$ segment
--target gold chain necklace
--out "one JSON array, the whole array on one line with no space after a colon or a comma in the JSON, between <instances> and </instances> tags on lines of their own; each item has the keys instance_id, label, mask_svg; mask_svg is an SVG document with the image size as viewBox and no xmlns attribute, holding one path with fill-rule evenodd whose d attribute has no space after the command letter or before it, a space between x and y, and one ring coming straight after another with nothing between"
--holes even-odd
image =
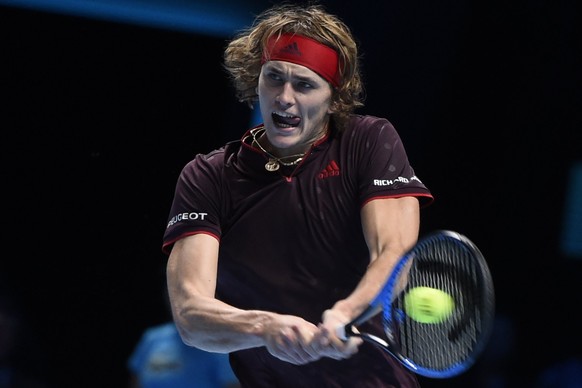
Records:
<instances>
[{"instance_id":1,"label":"gold chain necklace","mask_svg":"<svg viewBox=\"0 0 582 388\"><path fill-rule=\"evenodd\" d=\"M256 144L260 150L266 154L269 158L268 162L264 166L267 171L272 172L279 170L280 165L287 166L293 166L298 164L304 159L305 153L296 154L279 158L274 156L265 149L259 142L257 138L257 134L261 129L264 133L264 129L261 127L250 131L252 137L252 141L251 145ZM295 160L289 162L285 162L281 159L287 159L290 158L295 158Z\"/></svg>"}]
</instances>

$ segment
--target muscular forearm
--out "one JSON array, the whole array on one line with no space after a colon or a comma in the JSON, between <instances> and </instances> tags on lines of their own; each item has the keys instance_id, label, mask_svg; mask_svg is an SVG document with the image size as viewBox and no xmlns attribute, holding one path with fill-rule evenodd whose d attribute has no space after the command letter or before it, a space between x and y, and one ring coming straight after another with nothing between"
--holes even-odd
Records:
<instances>
[{"instance_id":1,"label":"muscular forearm","mask_svg":"<svg viewBox=\"0 0 582 388\"><path fill-rule=\"evenodd\" d=\"M173 311L176 324L184 342L189 345L208 351L224 353L253 347L264 346L263 338L265 329L274 319L274 314L269 312L252 310L243 310L235 308L213 298L201 296L195 296L182 303L179 307L175 307Z\"/></svg>"},{"instance_id":2,"label":"muscular forearm","mask_svg":"<svg viewBox=\"0 0 582 388\"><path fill-rule=\"evenodd\" d=\"M270 354L284 361L300 365L317 360L322 356L343 357L347 354L353 354L354 349L349 349L339 354L331 353L321 340L321 334L315 325L297 316L277 314L270 312L254 310L241 310L209 297L195 296L188 298L187 302L179 304L180 308L174 309L175 320L184 342L189 345L208 351L226 353L244 349L265 346Z\"/></svg>"}]
</instances>

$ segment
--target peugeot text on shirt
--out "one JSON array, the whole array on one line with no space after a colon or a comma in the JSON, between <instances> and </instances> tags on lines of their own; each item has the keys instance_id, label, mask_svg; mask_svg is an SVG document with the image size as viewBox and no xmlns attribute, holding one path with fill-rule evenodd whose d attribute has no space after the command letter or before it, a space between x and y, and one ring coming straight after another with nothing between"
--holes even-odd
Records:
<instances>
[{"instance_id":1,"label":"peugeot text on shirt","mask_svg":"<svg viewBox=\"0 0 582 388\"><path fill-rule=\"evenodd\" d=\"M181 213L176 215L172 217L168 223L167 227L169 227L173 225L178 222L185 220L205 220L205 218L208 213L200 213L192 212L188 213L184 212L186 213Z\"/></svg>"}]
</instances>

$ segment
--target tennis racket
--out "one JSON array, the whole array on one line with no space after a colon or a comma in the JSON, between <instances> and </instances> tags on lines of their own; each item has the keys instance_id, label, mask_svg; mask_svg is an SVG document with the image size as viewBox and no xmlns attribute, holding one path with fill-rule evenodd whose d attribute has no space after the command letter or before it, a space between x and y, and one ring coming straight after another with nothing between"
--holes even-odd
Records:
<instances>
[{"instance_id":1,"label":"tennis racket","mask_svg":"<svg viewBox=\"0 0 582 388\"><path fill-rule=\"evenodd\" d=\"M493 282L488 266L481 252L468 238L456 232L443 230L435 232L419 240L399 261L382 289L364 312L346 325L338 328L338 337L345 339L354 335L379 347L392 355L411 371L428 378L448 378L461 374L473 364L487 343L493 324L495 306ZM382 311L385 338L359 331L358 326Z\"/></svg>"}]
</instances>

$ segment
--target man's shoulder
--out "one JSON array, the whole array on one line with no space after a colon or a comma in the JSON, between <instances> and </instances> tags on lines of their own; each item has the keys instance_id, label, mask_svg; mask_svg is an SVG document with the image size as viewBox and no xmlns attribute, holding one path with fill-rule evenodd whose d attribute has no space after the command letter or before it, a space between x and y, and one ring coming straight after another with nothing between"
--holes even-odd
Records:
<instances>
[{"instance_id":1,"label":"man's shoulder","mask_svg":"<svg viewBox=\"0 0 582 388\"><path fill-rule=\"evenodd\" d=\"M361 130L379 128L385 127L387 126L393 129L393 125L391 123L387 118L371 115L355 114L351 114L348 129L353 130Z\"/></svg>"},{"instance_id":2,"label":"man's shoulder","mask_svg":"<svg viewBox=\"0 0 582 388\"><path fill-rule=\"evenodd\" d=\"M397 132L395 128L387 118L371 115L353 114L350 119L342 138L350 139L350 141L362 141L366 139L375 139L379 137L386 136L393 137Z\"/></svg>"},{"instance_id":3,"label":"man's shoulder","mask_svg":"<svg viewBox=\"0 0 582 388\"><path fill-rule=\"evenodd\" d=\"M218 169L222 168L237 151L240 147L240 141L234 141L228 143L221 147L205 153L199 153L186 165L186 169L190 169L209 168Z\"/></svg>"}]
</instances>

